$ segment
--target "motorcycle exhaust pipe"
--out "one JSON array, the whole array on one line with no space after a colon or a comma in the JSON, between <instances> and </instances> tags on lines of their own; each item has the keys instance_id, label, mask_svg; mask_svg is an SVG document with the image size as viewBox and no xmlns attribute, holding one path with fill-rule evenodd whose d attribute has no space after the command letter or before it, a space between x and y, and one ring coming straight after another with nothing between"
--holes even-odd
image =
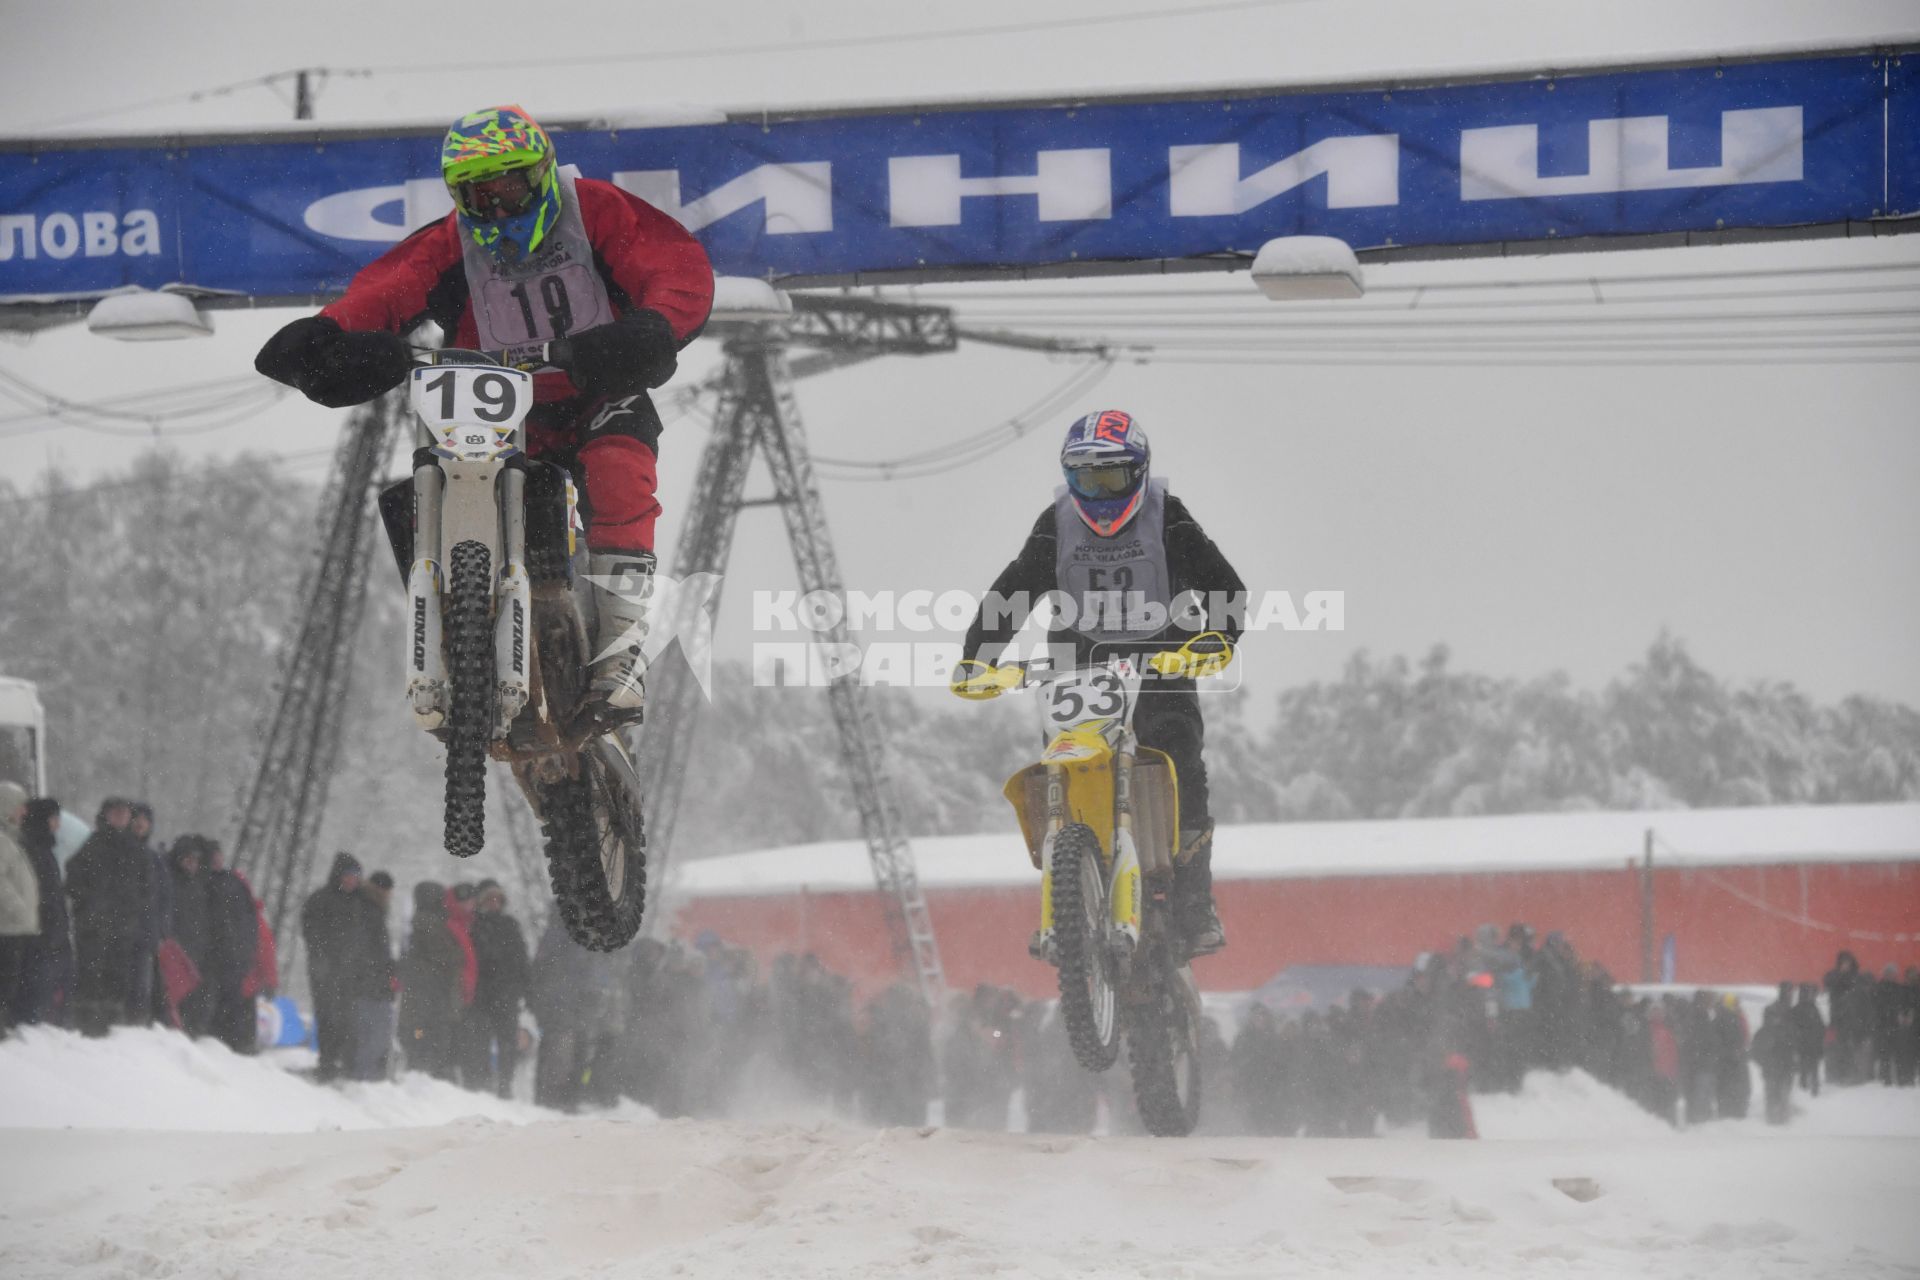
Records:
<instances>
[{"instance_id":1,"label":"motorcycle exhaust pipe","mask_svg":"<svg viewBox=\"0 0 1920 1280\"><path fill-rule=\"evenodd\" d=\"M406 694L416 721L424 730L434 731L443 725L450 697L442 643L440 516L444 477L438 466L430 463L416 468L414 475L415 509L415 558L408 573L409 625Z\"/></svg>"},{"instance_id":2,"label":"motorcycle exhaust pipe","mask_svg":"<svg viewBox=\"0 0 1920 1280\"><path fill-rule=\"evenodd\" d=\"M495 641L497 737L504 737L510 725L526 706L531 694L530 662L531 582L525 564L525 470L511 465L504 471L501 491L504 563L499 583Z\"/></svg>"}]
</instances>

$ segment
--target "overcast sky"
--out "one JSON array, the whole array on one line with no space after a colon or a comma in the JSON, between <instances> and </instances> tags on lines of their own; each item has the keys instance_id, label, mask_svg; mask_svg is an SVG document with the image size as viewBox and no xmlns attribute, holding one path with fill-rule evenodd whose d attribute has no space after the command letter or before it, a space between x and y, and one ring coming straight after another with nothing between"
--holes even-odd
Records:
<instances>
[{"instance_id":1,"label":"overcast sky","mask_svg":"<svg viewBox=\"0 0 1920 1280\"><path fill-rule=\"evenodd\" d=\"M887 484L827 483L826 500L850 586L982 589L1014 550L1056 481L1057 435L1079 411L1126 407L1150 427L1157 464L1253 587L1347 592L1346 633L1265 637L1247 646L1252 691L1335 674L1354 648L1414 655L1445 641L1464 665L1507 676L1565 670L1588 686L1617 673L1667 627L1723 676L1791 680L1824 700L1862 691L1920 704L1920 374L1910 362L1581 368L1118 366L1080 403L985 463L935 479ZM321 123L443 120L480 105L512 100L551 118L679 104L721 107L1034 95L1151 87L1301 83L1490 67L1546 67L1711 52L1920 39L1920 5L1905 3L1335 3L1210 4L980 3L960 9L877 3L315 5L24 3L0 3L8 129L28 131L111 107L171 97L304 64L337 68L317 100ZM927 434L985 427L1041 397L1071 370L1042 356L972 349L951 356L881 362L803 383L801 405L819 453L876 458L910 450ZM113 345L72 327L0 345L0 365L78 400L244 373L258 344L292 313L221 313L210 341ZM1724 266L1920 262L1920 240L1894 239L1610 255L1550 264L1556 274L1717 270ZM724 48L1087 18L1087 25L765 54L671 58L585 68L352 76L349 69L510 57ZM82 121L95 131L244 126L287 119L290 106L259 87ZM323 447L337 435L339 415L291 400L245 425L173 442L194 454ZM18 480L56 461L84 474L115 465L129 444L65 427L7 428L5 473ZM723 632L743 625L746 592L793 581L776 516L757 510L736 542ZM671 547L705 429L683 418L663 440L664 550ZM1528 263L1492 261L1371 268L1368 282L1515 278ZM683 360L683 379L710 368L711 351ZM1177 15L1115 23L1113 15L1151 10ZM291 472L319 478L325 460Z\"/></svg>"}]
</instances>

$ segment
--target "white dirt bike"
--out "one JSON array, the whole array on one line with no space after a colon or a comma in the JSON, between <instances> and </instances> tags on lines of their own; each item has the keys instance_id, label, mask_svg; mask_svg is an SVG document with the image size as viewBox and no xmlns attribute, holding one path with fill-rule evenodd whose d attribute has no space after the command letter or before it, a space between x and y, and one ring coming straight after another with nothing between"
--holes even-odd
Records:
<instances>
[{"instance_id":1,"label":"white dirt bike","mask_svg":"<svg viewBox=\"0 0 1920 1280\"><path fill-rule=\"evenodd\" d=\"M584 555L574 482L563 468L526 457L524 422L534 403L532 376L483 352L446 349L427 353L409 376L407 397L420 427L411 480L386 490L379 505L409 593L406 694L416 721L446 745L445 844L449 853L469 857L483 848L487 759L505 761L542 825L552 889L567 931L581 946L606 952L623 946L640 928L645 899L645 845L641 798L632 760L618 736L595 718L586 699L596 592L583 578Z\"/></svg>"}]
</instances>

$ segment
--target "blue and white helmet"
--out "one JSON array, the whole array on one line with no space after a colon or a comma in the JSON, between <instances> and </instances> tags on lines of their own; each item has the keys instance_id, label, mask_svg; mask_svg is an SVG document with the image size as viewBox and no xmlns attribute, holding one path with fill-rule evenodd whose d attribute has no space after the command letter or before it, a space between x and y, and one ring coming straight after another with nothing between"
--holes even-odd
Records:
<instances>
[{"instance_id":1,"label":"blue and white helmet","mask_svg":"<svg viewBox=\"0 0 1920 1280\"><path fill-rule=\"evenodd\" d=\"M1132 415L1120 410L1107 410L1085 415L1068 428L1060 459L1068 490L1082 521L1099 536L1112 537L1125 527L1142 505L1148 478L1150 450L1146 432Z\"/></svg>"}]
</instances>

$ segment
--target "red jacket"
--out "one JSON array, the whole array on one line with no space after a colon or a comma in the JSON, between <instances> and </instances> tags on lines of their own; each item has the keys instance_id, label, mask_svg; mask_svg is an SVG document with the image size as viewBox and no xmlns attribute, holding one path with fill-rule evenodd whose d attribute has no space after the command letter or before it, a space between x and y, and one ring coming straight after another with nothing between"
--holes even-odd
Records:
<instances>
[{"instance_id":1,"label":"red jacket","mask_svg":"<svg viewBox=\"0 0 1920 1280\"><path fill-rule=\"evenodd\" d=\"M704 249L681 225L661 211L609 183L583 177L575 182L583 223L616 316L647 308L665 317L682 346L696 336L708 318L713 298L713 271ZM440 324L451 347L474 348L478 341L463 259L463 240L455 213L408 236L357 274L345 294L320 312L348 330L384 330L401 334L430 317ZM547 403L579 394L565 374L553 373L536 377L536 400Z\"/></svg>"},{"instance_id":2,"label":"red jacket","mask_svg":"<svg viewBox=\"0 0 1920 1280\"><path fill-rule=\"evenodd\" d=\"M277 943L260 899L253 898L257 925L254 964L242 984L242 995L250 997L266 992L278 991ZM236 870L233 873L252 895L251 884Z\"/></svg>"},{"instance_id":3,"label":"red jacket","mask_svg":"<svg viewBox=\"0 0 1920 1280\"><path fill-rule=\"evenodd\" d=\"M463 1007L472 1006L476 994L478 973L477 958L471 937L472 908L454 895L453 888L448 888L444 899L447 911L447 927L462 952L461 999Z\"/></svg>"}]
</instances>

